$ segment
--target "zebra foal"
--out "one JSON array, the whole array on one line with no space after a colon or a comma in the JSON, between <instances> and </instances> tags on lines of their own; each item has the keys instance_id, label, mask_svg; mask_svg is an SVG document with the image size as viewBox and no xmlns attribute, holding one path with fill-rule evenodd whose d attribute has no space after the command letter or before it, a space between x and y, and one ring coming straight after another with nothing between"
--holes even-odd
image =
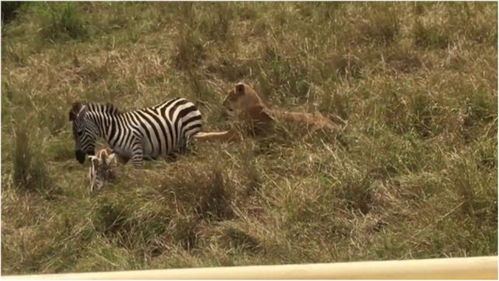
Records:
<instances>
[{"instance_id":1,"label":"zebra foal","mask_svg":"<svg viewBox=\"0 0 499 281\"><path fill-rule=\"evenodd\" d=\"M92 155L88 156L90 163L88 177L90 181L90 188L91 192L100 190L106 182L112 182L116 180L116 175L113 169L117 164L116 154L112 153L112 152L109 148L105 148L98 151L96 155Z\"/></svg>"},{"instance_id":2,"label":"zebra foal","mask_svg":"<svg viewBox=\"0 0 499 281\"><path fill-rule=\"evenodd\" d=\"M190 137L201 131L202 123L201 114L193 103L183 98L175 98L154 106L127 112L120 112L113 104L84 103L74 102L69 113L69 119L72 123L73 135L75 143L75 157L80 163L84 163L86 155L95 155L95 145L97 137L104 138L113 151L126 163L130 158L135 168L143 165L143 159L148 160L170 155L174 152L184 152Z\"/></svg>"}]
</instances>

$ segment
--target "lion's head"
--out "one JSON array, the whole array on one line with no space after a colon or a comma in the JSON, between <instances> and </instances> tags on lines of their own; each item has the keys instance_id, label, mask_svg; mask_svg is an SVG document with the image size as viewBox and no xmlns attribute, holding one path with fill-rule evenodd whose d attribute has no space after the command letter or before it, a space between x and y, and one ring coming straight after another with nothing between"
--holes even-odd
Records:
<instances>
[{"instance_id":1,"label":"lion's head","mask_svg":"<svg viewBox=\"0 0 499 281\"><path fill-rule=\"evenodd\" d=\"M251 107L258 106L265 107L264 102L256 91L248 85L244 83L240 82L235 85L234 88L229 91L227 96L223 102L223 106L229 111L245 111Z\"/></svg>"},{"instance_id":2,"label":"lion's head","mask_svg":"<svg viewBox=\"0 0 499 281\"><path fill-rule=\"evenodd\" d=\"M237 118L239 122L242 121L254 127L258 127L261 129L273 120L269 110L257 92L247 84L240 82L235 85L233 89L230 90L223 102L224 107L229 116Z\"/></svg>"}]
</instances>

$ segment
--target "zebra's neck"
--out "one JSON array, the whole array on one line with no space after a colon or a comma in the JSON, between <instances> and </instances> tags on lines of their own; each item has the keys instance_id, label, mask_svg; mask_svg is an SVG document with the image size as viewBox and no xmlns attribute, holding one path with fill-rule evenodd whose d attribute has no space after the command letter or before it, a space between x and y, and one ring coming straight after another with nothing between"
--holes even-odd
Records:
<instances>
[{"instance_id":1,"label":"zebra's neck","mask_svg":"<svg viewBox=\"0 0 499 281\"><path fill-rule=\"evenodd\" d=\"M112 138L117 132L117 123L119 122L121 113L114 106L110 104L88 104L89 109L87 113L88 118L93 121L97 130L96 132L98 137L102 137L110 144Z\"/></svg>"}]
</instances>

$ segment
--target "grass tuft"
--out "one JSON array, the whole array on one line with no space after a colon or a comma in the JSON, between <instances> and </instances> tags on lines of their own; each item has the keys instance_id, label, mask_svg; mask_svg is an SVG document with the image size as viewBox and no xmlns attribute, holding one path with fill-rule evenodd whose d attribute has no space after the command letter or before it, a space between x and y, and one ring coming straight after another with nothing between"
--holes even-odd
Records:
<instances>
[{"instance_id":1,"label":"grass tuft","mask_svg":"<svg viewBox=\"0 0 499 281\"><path fill-rule=\"evenodd\" d=\"M195 172L188 172L188 175L186 179L182 179L174 184L182 190L185 195L181 195L182 197L189 196L189 199L185 198L195 207L195 213L202 218L214 220L222 220L229 219L234 215L230 205L231 203L230 187L224 178L221 171L217 169L206 172L199 173Z\"/></svg>"},{"instance_id":2,"label":"grass tuft","mask_svg":"<svg viewBox=\"0 0 499 281\"><path fill-rule=\"evenodd\" d=\"M400 30L400 26L397 13L395 13L388 8L390 7L376 7L372 12L368 14L367 18L364 23L360 27L360 34L362 34L367 42L372 42L376 44L388 45L395 41L398 35Z\"/></svg>"},{"instance_id":3,"label":"grass tuft","mask_svg":"<svg viewBox=\"0 0 499 281\"><path fill-rule=\"evenodd\" d=\"M447 48L451 41L450 37L448 33L445 28L437 25L426 25L420 21L416 21L413 27L413 38L415 46L425 49L430 48L441 48L439 49Z\"/></svg>"},{"instance_id":4,"label":"grass tuft","mask_svg":"<svg viewBox=\"0 0 499 281\"><path fill-rule=\"evenodd\" d=\"M84 20L74 3L67 2L65 3L57 3L57 5L41 5L38 10L43 21L44 26L41 33L44 38L54 41L58 40L81 39L87 38L89 34L88 25Z\"/></svg>"},{"instance_id":5,"label":"grass tuft","mask_svg":"<svg viewBox=\"0 0 499 281\"><path fill-rule=\"evenodd\" d=\"M13 180L15 185L22 189L30 191L39 191L44 188L49 187L50 181L45 162L39 150L34 149L36 146L31 143L28 133L24 127L17 127L15 134L16 137L15 142L15 147L12 153L13 153Z\"/></svg>"},{"instance_id":6,"label":"grass tuft","mask_svg":"<svg viewBox=\"0 0 499 281\"><path fill-rule=\"evenodd\" d=\"M22 6L23 2L17 1L7 1L9 2L4 2L1 6L1 17L2 29L4 26L4 24L6 24L15 18L19 12L19 10Z\"/></svg>"}]
</instances>

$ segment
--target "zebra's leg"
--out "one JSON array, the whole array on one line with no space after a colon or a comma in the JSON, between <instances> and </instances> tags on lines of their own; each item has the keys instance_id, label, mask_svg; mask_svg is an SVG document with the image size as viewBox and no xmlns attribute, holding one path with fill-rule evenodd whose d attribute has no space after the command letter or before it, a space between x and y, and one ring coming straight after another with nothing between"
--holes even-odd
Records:
<instances>
[{"instance_id":1,"label":"zebra's leg","mask_svg":"<svg viewBox=\"0 0 499 281\"><path fill-rule=\"evenodd\" d=\"M179 144L178 151L181 154L192 154L193 152L193 145L195 149L195 147L193 144L189 135L185 135L181 140Z\"/></svg>"},{"instance_id":2,"label":"zebra's leg","mask_svg":"<svg viewBox=\"0 0 499 281\"><path fill-rule=\"evenodd\" d=\"M180 154L184 154L186 153L188 148L187 149L187 144L185 140L185 137L181 137L178 142L177 149L175 151Z\"/></svg>"},{"instance_id":3,"label":"zebra's leg","mask_svg":"<svg viewBox=\"0 0 499 281\"><path fill-rule=\"evenodd\" d=\"M177 161L177 157L178 158L176 153L172 152L172 153L167 154L165 158L165 160L169 162L173 162Z\"/></svg>"},{"instance_id":4,"label":"zebra's leg","mask_svg":"<svg viewBox=\"0 0 499 281\"><path fill-rule=\"evenodd\" d=\"M186 135L184 139L185 139L184 144L184 151L189 154L194 155L196 155L196 144L193 140L190 135Z\"/></svg>"},{"instance_id":5,"label":"zebra's leg","mask_svg":"<svg viewBox=\"0 0 499 281\"><path fill-rule=\"evenodd\" d=\"M107 165L103 162L103 159L99 157L102 155L99 152L98 156L92 156L94 155L89 156L90 162L89 172L90 184L90 191L92 192L100 190L104 184L104 179L102 179L102 172L101 172L103 165Z\"/></svg>"},{"instance_id":6,"label":"zebra's leg","mask_svg":"<svg viewBox=\"0 0 499 281\"><path fill-rule=\"evenodd\" d=\"M131 159L132 163L132 165L136 168L142 168L144 160L143 151L142 145L139 143L135 143L133 146L133 155Z\"/></svg>"},{"instance_id":7,"label":"zebra's leg","mask_svg":"<svg viewBox=\"0 0 499 281\"><path fill-rule=\"evenodd\" d=\"M90 191L93 192L95 188L96 184L96 165L93 158L94 156L90 156L90 165L89 170L88 177L90 181Z\"/></svg>"}]
</instances>

